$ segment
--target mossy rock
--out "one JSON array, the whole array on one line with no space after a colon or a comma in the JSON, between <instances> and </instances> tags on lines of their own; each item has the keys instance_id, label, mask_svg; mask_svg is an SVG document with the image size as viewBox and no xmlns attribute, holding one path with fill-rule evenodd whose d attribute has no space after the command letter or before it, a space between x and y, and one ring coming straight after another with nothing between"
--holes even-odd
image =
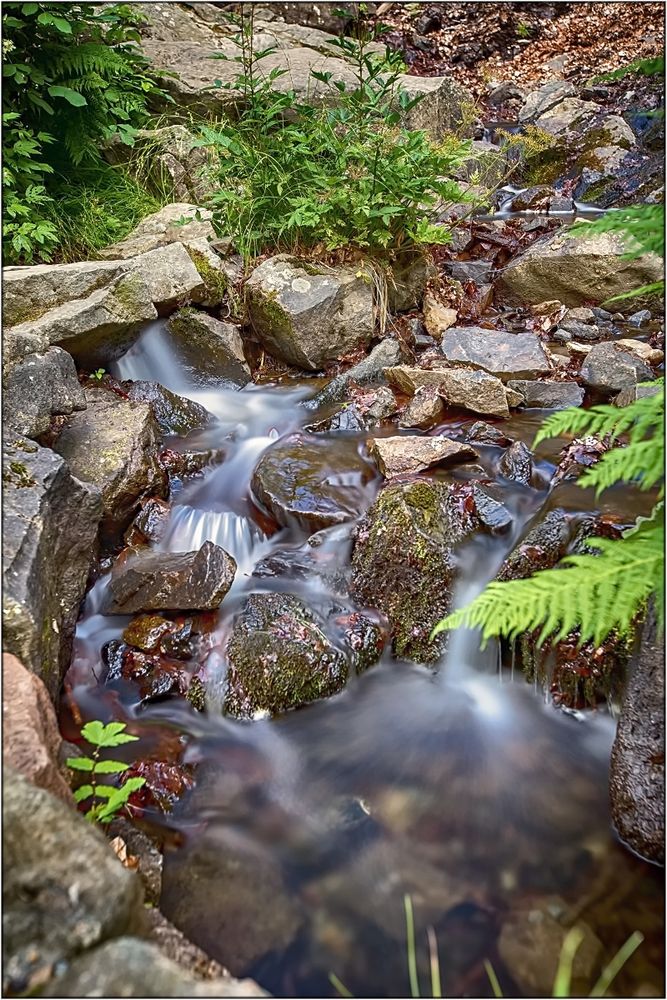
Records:
<instances>
[{"instance_id":1,"label":"mossy rock","mask_svg":"<svg viewBox=\"0 0 667 1000\"><path fill-rule=\"evenodd\" d=\"M256 593L249 596L244 607L236 619L227 649L229 667L224 708L227 713L242 718L251 718L262 711L275 715L338 692L344 687L351 671L362 672L378 659L381 649L380 628L362 615L346 616L346 625L340 636L340 642L335 642L328 633L330 624L293 595L281 593Z\"/></svg>"},{"instance_id":2,"label":"mossy rock","mask_svg":"<svg viewBox=\"0 0 667 1000\"><path fill-rule=\"evenodd\" d=\"M389 621L396 655L420 662L435 662L442 652L443 636L431 641L430 634L434 626L449 610L455 572L454 551L480 525L477 516L468 510L458 487L423 480L388 486L382 491L359 525L353 556L353 595L356 600L383 613Z\"/></svg>"}]
</instances>

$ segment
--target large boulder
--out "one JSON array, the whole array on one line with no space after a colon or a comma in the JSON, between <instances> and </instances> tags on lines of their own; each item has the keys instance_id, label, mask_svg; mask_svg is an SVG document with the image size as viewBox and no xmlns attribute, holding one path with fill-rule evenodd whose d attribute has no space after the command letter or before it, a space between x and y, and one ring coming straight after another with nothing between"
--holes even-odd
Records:
<instances>
[{"instance_id":1,"label":"large boulder","mask_svg":"<svg viewBox=\"0 0 667 1000\"><path fill-rule=\"evenodd\" d=\"M389 620L396 655L422 662L436 661L442 650L442 638L430 639L431 630L449 610L455 571L455 549L480 525L475 515L468 512L458 497L457 488L423 480L404 484L391 484L385 487L359 524L352 560L353 570L353 597L363 605L380 610Z\"/></svg>"},{"instance_id":2,"label":"large boulder","mask_svg":"<svg viewBox=\"0 0 667 1000\"><path fill-rule=\"evenodd\" d=\"M111 937L141 929L142 911L142 889L137 875L119 862L102 833L68 805L9 769L5 769L3 777L3 992L7 995L17 995L48 979L54 966Z\"/></svg>"},{"instance_id":3,"label":"large boulder","mask_svg":"<svg viewBox=\"0 0 667 1000\"><path fill-rule=\"evenodd\" d=\"M373 285L371 274L362 267L329 267L303 262L287 255L280 255L266 260L253 271L245 286L250 320L258 338L273 356L303 369L318 370L367 344L373 335L374 324Z\"/></svg>"},{"instance_id":4,"label":"large boulder","mask_svg":"<svg viewBox=\"0 0 667 1000\"><path fill-rule=\"evenodd\" d=\"M530 378L549 373L553 367L537 335L529 332L516 333L500 330L491 330L479 327L451 328L443 335L440 349L448 362L483 370L503 380L518 378Z\"/></svg>"},{"instance_id":5,"label":"large boulder","mask_svg":"<svg viewBox=\"0 0 667 1000\"><path fill-rule=\"evenodd\" d=\"M159 428L151 407L145 403L132 402L103 387L86 388L87 410L72 416L62 430L53 449L65 459L74 475L101 490L103 506L102 531L105 538L112 541L118 539L138 509L141 499L150 495L164 496L167 489L167 476L157 460Z\"/></svg>"},{"instance_id":6,"label":"large boulder","mask_svg":"<svg viewBox=\"0 0 667 1000\"><path fill-rule=\"evenodd\" d=\"M240 614L236 617L227 649L229 665L226 681L225 712L241 718L251 718L259 713L277 714L334 694L343 688L351 672L362 672L379 658L382 646L379 627L359 614L350 627L349 639L344 632L337 643L329 637L326 619L306 606L300 599L290 594L276 593L257 593L249 596Z\"/></svg>"},{"instance_id":7,"label":"large boulder","mask_svg":"<svg viewBox=\"0 0 667 1000\"><path fill-rule=\"evenodd\" d=\"M110 584L111 598L108 613L124 614L156 610L217 610L233 582L237 563L225 550L210 541L206 541L199 550L188 552L147 552L131 553L118 559L112 571Z\"/></svg>"},{"instance_id":8,"label":"large boulder","mask_svg":"<svg viewBox=\"0 0 667 1000\"><path fill-rule=\"evenodd\" d=\"M621 839L637 853L654 862L664 864L665 850L665 795L664 640L659 633L654 609L651 609L643 628L640 645L629 666L628 679L611 758L610 785L613 821Z\"/></svg>"},{"instance_id":9,"label":"large boulder","mask_svg":"<svg viewBox=\"0 0 667 1000\"><path fill-rule=\"evenodd\" d=\"M165 956L157 945L137 937L125 935L103 944L75 959L39 994L44 997L88 997L95 996L149 998L178 997L207 997L240 998L269 996L252 979L238 980L230 976L201 980L186 972L175 962Z\"/></svg>"},{"instance_id":10,"label":"large boulder","mask_svg":"<svg viewBox=\"0 0 667 1000\"><path fill-rule=\"evenodd\" d=\"M472 460L478 457L478 453L467 444L457 442L443 436L430 436L400 435L396 436L372 438L369 442L369 450L375 460L382 475L388 478L409 474L415 474L433 466L441 464L451 465Z\"/></svg>"},{"instance_id":11,"label":"large boulder","mask_svg":"<svg viewBox=\"0 0 667 1000\"><path fill-rule=\"evenodd\" d=\"M5 653L2 658L2 747L4 764L21 774L33 784L74 806L72 793L59 765L62 742L53 705L45 686L38 676L26 669L15 656Z\"/></svg>"},{"instance_id":12,"label":"large boulder","mask_svg":"<svg viewBox=\"0 0 667 1000\"><path fill-rule=\"evenodd\" d=\"M73 633L93 557L102 506L100 491L94 486L77 480L63 459L52 451L27 442L6 442L3 454L3 587L3 646L43 680L52 698L57 697L63 675L69 663Z\"/></svg>"},{"instance_id":13,"label":"large boulder","mask_svg":"<svg viewBox=\"0 0 667 1000\"><path fill-rule=\"evenodd\" d=\"M169 244L179 242L187 247L194 241L196 246L199 240L204 239L210 242L217 238L211 222L212 213L188 202L174 202L166 205L158 211L145 217L130 234L121 241L111 245L99 253L102 258L108 260L128 259Z\"/></svg>"},{"instance_id":14,"label":"large boulder","mask_svg":"<svg viewBox=\"0 0 667 1000\"><path fill-rule=\"evenodd\" d=\"M592 347L583 361L580 374L582 380L587 387L604 396L611 396L625 389L630 389L638 383L653 380L653 372L644 361L640 360L633 351L617 342L603 342Z\"/></svg>"},{"instance_id":15,"label":"large boulder","mask_svg":"<svg viewBox=\"0 0 667 1000\"><path fill-rule=\"evenodd\" d=\"M3 373L3 404L6 424L19 434L34 438L44 434L49 428L52 416L69 414L86 408L84 391L79 382L74 361L68 353L57 347L51 347L42 354L30 354L12 368L5 367Z\"/></svg>"},{"instance_id":16,"label":"large boulder","mask_svg":"<svg viewBox=\"0 0 667 1000\"><path fill-rule=\"evenodd\" d=\"M3 316L6 327L14 327L28 321L33 321L50 310L74 299L85 299L94 292L111 284L122 272L124 265L118 261L88 261L62 265L43 264L31 266L15 266L3 268Z\"/></svg>"},{"instance_id":17,"label":"large boulder","mask_svg":"<svg viewBox=\"0 0 667 1000\"><path fill-rule=\"evenodd\" d=\"M269 512L280 525L287 526L294 522L312 532L353 519L369 502L368 491L364 488L375 478L375 469L360 456L357 443L349 440L338 440L334 448L331 442L295 432L270 447L259 460L252 477L252 492L259 505Z\"/></svg>"},{"instance_id":18,"label":"large boulder","mask_svg":"<svg viewBox=\"0 0 667 1000\"><path fill-rule=\"evenodd\" d=\"M529 93L519 113L519 122L523 124L538 118L564 100L575 96L576 92L572 83L560 80L552 80L535 90Z\"/></svg>"},{"instance_id":19,"label":"large boulder","mask_svg":"<svg viewBox=\"0 0 667 1000\"><path fill-rule=\"evenodd\" d=\"M625 260L626 247L620 237L611 233L598 234L584 237L576 237L558 230L534 243L503 270L500 279L500 286L508 298L522 304L535 304L556 299L568 306L578 306L592 302L600 303L612 297L660 280L663 276L663 262L657 255L649 254L633 260Z\"/></svg>"},{"instance_id":20,"label":"large boulder","mask_svg":"<svg viewBox=\"0 0 667 1000\"><path fill-rule=\"evenodd\" d=\"M169 319L168 328L179 348L187 358L192 358L198 372L210 378L218 379L238 387L247 384L251 379L250 369L244 354L240 328L234 324L221 321L200 310L189 308L183 308Z\"/></svg>"}]
</instances>

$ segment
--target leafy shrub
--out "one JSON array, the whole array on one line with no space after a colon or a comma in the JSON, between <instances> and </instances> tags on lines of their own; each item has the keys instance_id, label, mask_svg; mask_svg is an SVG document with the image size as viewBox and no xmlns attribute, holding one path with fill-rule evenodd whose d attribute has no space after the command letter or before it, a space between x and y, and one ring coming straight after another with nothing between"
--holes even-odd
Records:
<instances>
[{"instance_id":1,"label":"leafy shrub","mask_svg":"<svg viewBox=\"0 0 667 1000\"><path fill-rule=\"evenodd\" d=\"M356 77L356 87L350 88L327 73L312 72L315 79L333 92L336 107L313 107L299 103L293 91L276 94L271 85L284 71L261 72L261 61L274 50L253 50L253 12L237 21L241 69L232 87L244 97L240 117L202 129L201 144L214 146L220 157L220 184L212 205L219 230L230 236L246 258L274 249L301 250L316 247L331 251L350 246L366 250L393 250L403 245L445 242L449 236L445 228L432 225L426 216L442 200L465 200L457 185L448 179L469 153L469 145L453 138L435 144L423 131L402 129L401 116L416 103L397 85L400 67L390 52L381 59L368 46L369 36L336 39L332 43L347 57Z\"/></svg>"},{"instance_id":2,"label":"leafy shrub","mask_svg":"<svg viewBox=\"0 0 667 1000\"><path fill-rule=\"evenodd\" d=\"M125 733L126 724L115 722L105 725L98 720L87 723L81 730L82 736L95 748L91 757L69 757L66 762L70 770L84 772L90 776L90 781L76 789L74 797L77 802L83 802L90 799L99 801L93 803L84 816L92 822L108 823L126 806L131 795L145 784L144 777L133 777L128 779L119 787L98 782L98 776L103 775L119 774L129 769L129 765L119 761L104 759L100 759L101 750L136 741L138 737Z\"/></svg>"},{"instance_id":3,"label":"leafy shrub","mask_svg":"<svg viewBox=\"0 0 667 1000\"><path fill-rule=\"evenodd\" d=\"M30 261L36 253L46 261L58 243L58 230L49 214L54 172L64 174L71 180L79 164L100 162L99 143L115 135L132 145L137 128L148 115L148 101L151 96L167 97L154 83L146 59L136 46L139 36L135 26L143 19L137 8L127 4L94 6L86 3L4 3L2 11L3 39L4 124L3 149L4 160L3 189L6 210L3 249L8 262Z\"/></svg>"}]
</instances>

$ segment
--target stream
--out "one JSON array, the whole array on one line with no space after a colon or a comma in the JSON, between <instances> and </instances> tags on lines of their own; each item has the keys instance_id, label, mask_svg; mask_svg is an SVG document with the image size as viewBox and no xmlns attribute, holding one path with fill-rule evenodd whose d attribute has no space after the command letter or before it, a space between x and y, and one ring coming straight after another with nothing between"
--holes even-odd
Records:
<instances>
[{"instance_id":1,"label":"stream","mask_svg":"<svg viewBox=\"0 0 667 1000\"><path fill-rule=\"evenodd\" d=\"M162 320L150 325L112 372L120 379L152 379L206 407L215 420L203 430L164 443L175 450L222 448L225 460L185 483L173 483L170 518L159 548L174 552L195 550L207 539L225 548L238 562L236 578L207 639L207 712L198 713L182 698L138 704L136 688L103 684L102 647L119 637L131 618L102 614L109 577L103 574L90 589L79 624L67 684L84 719L122 719L142 741L130 748L169 753L182 764L196 766L196 782L167 815L148 809L142 822L162 839L165 853L161 909L174 924L236 975L250 975L275 996L337 996L329 974L334 973L354 996L405 996L409 990L404 895L412 897L422 995L430 995L428 927L437 938L444 997L493 996L484 963L490 960L506 996L520 996L513 974L523 962L537 967L560 949L559 922L582 920L601 941L607 962L635 930L646 938L612 987L617 996L659 996L664 988L662 961L664 932L661 872L631 855L616 839L610 826L607 778L617 705L567 713L554 708L546 692L514 668L514 651L492 644L482 653L476 633L457 632L436 669L398 661L388 653L363 675L351 677L342 693L277 718L241 722L222 715L226 644L232 620L249 592L275 590L298 594L312 608L336 607L341 615L356 610L348 597L316 571L318 565L344 574L351 553L354 519L318 534L316 548L297 524L278 530L253 502L249 482L259 457L273 442L313 421L313 413L300 404L313 393L313 380L231 389L205 379L175 350ZM478 537L459 553L458 604L479 592L538 514L556 503L548 488L560 445L550 441L539 448L536 465L545 485L535 490L498 477L499 447L480 447L481 463L495 481L513 521L508 533ZM343 482L357 517L371 504L382 482L378 475L366 482L352 472ZM529 444L546 411L533 410L513 415L501 429ZM556 501L574 518L595 504L589 493L563 482ZM353 449L366 459L365 434L319 433L333 454ZM597 509L627 512L627 498L612 489ZM473 474L464 466L430 473L445 481L459 481ZM450 416L433 431L457 436L461 416ZM77 730L65 704L62 728L70 739Z\"/></svg>"}]
</instances>

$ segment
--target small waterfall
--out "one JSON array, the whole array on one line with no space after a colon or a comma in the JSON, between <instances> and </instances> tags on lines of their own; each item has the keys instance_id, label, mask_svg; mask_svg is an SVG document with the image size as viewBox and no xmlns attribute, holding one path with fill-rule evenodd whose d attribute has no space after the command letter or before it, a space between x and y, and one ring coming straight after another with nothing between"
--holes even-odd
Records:
<instances>
[{"instance_id":1,"label":"small waterfall","mask_svg":"<svg viewBox=\"0 0 667 1000\"><path fill-rule=\"evenodd\" d=\"M257 557L256 547L265 541L266 537L247 517L228 511L218 511L202 510L186 505L174 506L166 532L159 545L159 550L173 552L184 552L197 550L208 540L218 545L234 557L241 572L250 572Z\"/></svg>"}]
</instances>

